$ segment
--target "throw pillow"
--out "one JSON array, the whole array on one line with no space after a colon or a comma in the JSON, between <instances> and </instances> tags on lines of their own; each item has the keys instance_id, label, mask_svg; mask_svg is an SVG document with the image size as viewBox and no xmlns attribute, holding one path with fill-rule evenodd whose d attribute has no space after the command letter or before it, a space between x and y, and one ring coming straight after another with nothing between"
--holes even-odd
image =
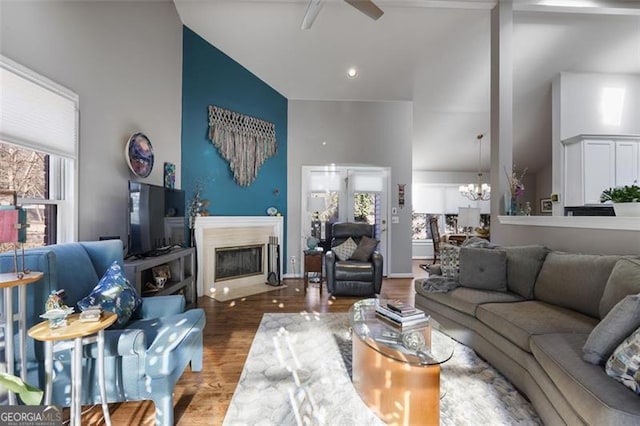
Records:
<instances>
[{"instance_id":1,"label":"throw pillow","mask_svg":"<svg viewBox=\"0 0 640 426\"><path fill-rule=\"evenodd\" d=\"M335 253L339 260L344 261L349 259L355 251L357 249L357 245L353 239L350 237L339 245L332 248L331 250Z\"/></svg>"},{"instance_id":2,"label":"throw pillow","mask_svg":"<svg viewBox=\"0 0 640 426\"><path fill-rule=\"evenodd\" d=\"M503 291L507 291L507 279L506 254L504 251L491 249L479 248L462 247L460 251L460 270L459 281L462 286L466 287L486 290Z\"/></svg>"},{"instance_id":3,"label":"throw pillow","mask_svg":"<svg viewBox=\"0 0 640 426\"><path fill-rule=\"evenodd\" d=\"M628 295L640 293L640 259L630 258L625 257L618 260L612 270L605 287L600 303L599 308L600 318L604 318L611 309L623 298Z\"/></svg>"},{"instance_id":4,"label":"throw pillow","mask_svg":"<svg viewBox=\"0 0 640 426\"><path fill-rule=\"evenodd\" d=\"M533 299L534 285L548 252L546 247L539 245L531 245L529 246L515 246L496 248L499 250L505 251L507 260L507 287L509 291L516 293L527 299Z\"/></svg>"},{"instance_id":5,"label":"throw pillow","mask_svg":"<svg viewBox=\"0 0 640 426\"><path fill-rule=\"evenodd\" d=\"M636 394L640 395L640 327L621 344L616 348L613 354L608 360L606 364L605 370L608 375L633 390Z\"/></svg>"},{"instance_id":6,"label":"throw pillow","mask_svg":"<svg viewBox=\"0 0 640 426\"><path fill-rule=\"evenodd\" d=\"M449 279L454 280L458 280L460 262L459 261L460 247L455 245L447 244L441 244L440 247L440 255L441 261L440 265L442 276Z\"/></svg>"},{"instance_id":7,"label":"throw pillow","mask_svg":"<svg viewBox=\"0 0 640 426\"><path fill-rule=\"evenodd\" d=\"M117 324L121 326L127 322L135 310L142 302L135 289L125 277L121 268L116 260L113 263L90 294L77 302L78 307L83 311L87 309L91 306L101 306L103 310L115 313L118 317Z\"/></svg>"},{"instance_id":8,"label":"throw pillow","mask_svg":"<svg viewBox=\"0 0 640 426\"><path fill-rule=\"evenodd\" d=\"M611 354L624 338L628 336L634 330L640 326L640 294L628 296L618 302L591 332L583 348L583 359L593 364L602 364Z\"/></svg>"},{"instance_id":9,"label":"throw pillow","mask_svg":"<svg viewBox=\"0 0 640 426\"><path fill-rule=\"evenodd\" d=\"M377 246L378 242L377 240L366 236L363 236L358 245L356 249L351 256L350 259L353 260L367 262Z\"/></svg>"}]
</instances>

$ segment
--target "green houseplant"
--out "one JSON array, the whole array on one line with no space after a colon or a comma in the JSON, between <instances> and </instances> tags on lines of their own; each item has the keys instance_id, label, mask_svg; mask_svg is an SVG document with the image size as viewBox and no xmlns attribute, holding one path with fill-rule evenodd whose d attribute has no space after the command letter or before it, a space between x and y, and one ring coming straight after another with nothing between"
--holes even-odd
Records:
<instances>
[{"instance_id":1,"label":"green houseplant","mask_svg":"<svg viewBox=\"0 0 640 426\"><path fill-rule=\"evenodd\" d=\"M640 186L636 185L634 181L634 184L621 187L610 188L603 191L600 197L602 203L610 201L613 203L616 216L640 216Z\"/></svg>"},{"instance_id":2,"label":"green houseplant","mask_svg":"<svg viewBox=\"0 0 640 426\"><path fill-rule=\"evenodd\" d=\"M4 388L9 391L13 392L19 395L23 402L27 405L38 405L41 403L43 395L43 391L24 382L18 377L2 372L0 372L0 389Z\"/></svg>"}]
</instances>

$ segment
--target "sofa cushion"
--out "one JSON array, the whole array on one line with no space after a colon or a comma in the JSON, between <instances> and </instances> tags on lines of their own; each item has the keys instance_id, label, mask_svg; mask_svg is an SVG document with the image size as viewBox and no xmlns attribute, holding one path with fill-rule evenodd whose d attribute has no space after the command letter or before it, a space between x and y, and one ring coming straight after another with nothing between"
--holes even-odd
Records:
<instances>
[{"instance_id":1,"label":"sofa cushion","mask_svg":"<svg viewBox=\"0 0 640 426\"><path fill-rule=\"evenodd\" d=\"M621 257L550 252L547 256L535 284L534 293L536 299L570 309L600 319L599 305L607 281L615 264Z\"/></svg>"},{"instance_id":2,"label":"sofa cushion","mask_svg":"<svg viewBox=\"0 0 640 426\"><path fill-rule=\"evenodd\" d=\"M619 302L618 302L591 332L583 349L583 359L593 364L603 364L611 355L618 345L638 327L640 326L640 294L627 296Z\"/></svg>"},{"instance_id":3,"label":"sofa cushion","mask_svg":"<svg viewBox=\"0 0 640 426\"><path fill-rule=\"evenodd\" d=\"M462 286L466 287L486 290L507 291L506 260L506 252L491 249L462 247L460 250L460 268L459 281Z\"/></svg>"},{"instance_id":4,"label":"sofa cushion","mask_svg":"<svg viewBox=\"0 0 640 426\"><path fill-rule=\"evenodd\" d=\"M618 260L612 270L606 285L600 302L599 309L600 317L604 318L611 309L621 300L627 295L640 293L640 259L629 258L625 257Z\"/></svg>"},{"instance_id":5,"label":"sofa cushion","mask_svg":"<svg viewBox=\"0 0 640 426\"><path fill-rule=\"evenodd\" d=\"M460 247L450 244L441 244L440 247L440 254L441 262L440 266L442 275L445 278L456 280L458 279L460 262L459 263L459 259Z\"/></svg>"},{"instance_id":6,"label":"sofa cushion","mask_svg":"<svg viewBox=\"0 0 640 426\"><path fill-rule=\"evenodd\" d=\"M493 303L516 302L525 300L518 295L508 292L484 290L463 287L459 287L449 292L420 292L426 297L437 302L463 313L473 316L475 316L477 307L482 304L487 303Z\"/></svg>"},{"instance_id":7,"label":"sofa cushion","mask_svg":"<svg viewBox=\"0 0 640 426\"><path fill-rule=\"evenodd\" d=\"M336 246L331 249L336 255L338 259L344 261L349 259L355 251L357 249L357 245L353 239L350 237L342 243Z\"/></svg>"},{"instance_id":8,"label":"sofa cushion","mask_svg":"<svg viewBox=\"0 0 640 426\"><path fill-rule=\"evenodd\" d=\"M372 254L375 250L377 246L378 242L376 239L365 236L363 236L360 241L356 249L352 254L350 258L352 260L360 261L364 262L368 261Z\"/></svg>"},{"instance_id":9,"label":"sofa cushion","mask_svg":"<svg viewBox=\"0 0 640 426\"><path fill-rule=\"evenodd\" d=\"M549 250L545 247L540 245L525 246L500 247L495 250L501 250L506 253L507 263L507 289L518 294L526 299L533 299L534 285Z\"/></svg>"},{"instance_id":10,"label":"sofa cushion","mask_svg":"<svg viewBox=\"0 0 640 426\"><path fill-rule=\"evenodd\" d=\"M569 332L589 333L597 323L596 319L565 308L538 301L526 301L514 303L490 303L479 306L476 311L476 316L480 321L524 350L530 352L529 340L532 335Z\"/></svg>"},{"instance_id":11,"label":"sofa cushion","mask_svg":"<svg viewBox=\"0 0 640 426\"><path fill-rule=\"evenodd\" d=\"M606 371L607 375L613 378L629 388L640 396L640 327L619 345L606 363Z\"/></svg>"},{"instance_id":12,"label":"sofa cushion","mask_svg":"<svg viewBox=\"0 0 640 426\"><path fill-rule=\"evenodd\" d=\"M335 279L339 281L359 281L372 282L374 277L373 270L373 264L369 263L353 261L337 261L335 264Z\"/></svg>"},{"instance_id":13,"label":"sofa cushion","mask_svg":"<svg viewBox=\"0 0 640 426\"><path fill-rule=\"evenodd\" d=\"M552 381L576 412L580 414L586 424L601 425L637 425L637 420L640 415L640 404L636 395L617 382L609 378L602 367L583 362L581 358L582 353L581 349L585 342L588 334L575 333L551 334L532 336L531 345L533 355Z\"/></svg>"},{"instance_id":14,"label":"sofa cushion","mask_svg":"<svg viewBox=\"0 0 640 426\"><path fill-rule=\"evenodd\" d=\"M135 289L126 278L118 262L114 262L89 295L77 302L78 307L82 310L85 310L92 306L101 306L103 310L115 313L118 317L117 324L121 326L127 323L133 313L141 303L141 299L138 295Z\"/></svg>"}]
</instances>

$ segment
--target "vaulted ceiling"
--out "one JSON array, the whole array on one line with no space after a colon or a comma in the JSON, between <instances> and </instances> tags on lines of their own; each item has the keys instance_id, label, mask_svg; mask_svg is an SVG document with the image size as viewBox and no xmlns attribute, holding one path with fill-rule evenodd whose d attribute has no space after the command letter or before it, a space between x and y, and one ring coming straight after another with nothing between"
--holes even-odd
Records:
<instances>
[{"instance_id":1,"label":"vaulted ceiling","mask_svg":"<svg viewBox=\"0 0 640 426\"><path fill-rule=\"evenodd\" d=\"M414 102L413 170L475 171L477 167L477 134L485 133L482 168L489 170L490 48L490 11L496 2L492 0L398 0L376 1L385 14L375 22L342 0L325 0L310 30L301 30L301 24L307 5L307 0L173 0L183 23L288 98L295 100L347 100L380 101L408 100ZM514 0L514 162L534 172L551 163L551 80L561 72L640 73L640 2L595 0ZM353 65L359 72L357 79L347 79L346 70ZM594 6L575 13L577 4ZM563 3L570 7L557 7Z\"/></svg>"}]
</instances>

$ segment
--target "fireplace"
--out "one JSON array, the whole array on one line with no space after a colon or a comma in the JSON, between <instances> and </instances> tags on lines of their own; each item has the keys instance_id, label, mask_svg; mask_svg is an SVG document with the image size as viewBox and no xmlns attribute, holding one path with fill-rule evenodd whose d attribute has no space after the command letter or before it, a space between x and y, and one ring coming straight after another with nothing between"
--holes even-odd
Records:
<instances>
[{"instance_id":1,"label":"fireplace","mask_svg":"<svg viewBox=\"0 0 640 426\"><path fill-rule=\"evenodd\" d=\"M248 246L230 247L215 248L215 273L214 277L216 282L256 275L261 275L264 273L263 266L263 257L264 245L252 245Z\"/></svg>"},{"instance_id":2,"label":"fireplace","mask_svg":"<svg viewBox=\"0 0 640 426\"><path fill-rule=\"evenodd\" d=\"M265 284L268 280L269 267L267 249L271 239L277 240L282 248L284 230L283 217L271 216L198 216L195 222L195 237L198 269L197 278L197 292L198 296L206 295L210 296L216 291L234 290L243 287L253 286L257 284ZM283 265L281 253L280 260L280 272Z\"/></svg>"}]
</instances>

